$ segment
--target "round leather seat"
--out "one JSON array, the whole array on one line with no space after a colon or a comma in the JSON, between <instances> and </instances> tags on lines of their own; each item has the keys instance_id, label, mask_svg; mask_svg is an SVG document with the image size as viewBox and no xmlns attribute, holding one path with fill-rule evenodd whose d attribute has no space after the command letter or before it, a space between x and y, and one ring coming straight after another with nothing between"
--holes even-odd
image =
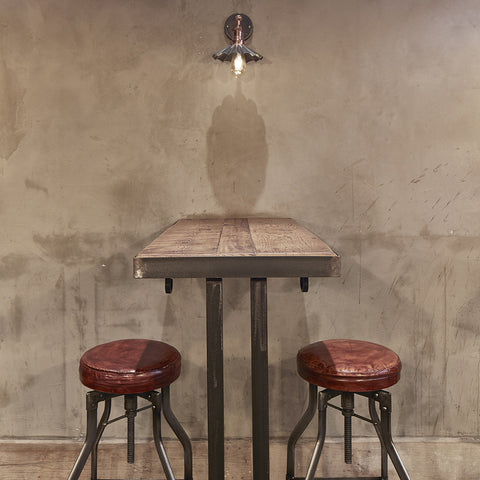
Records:
<instances>
[{"instance_id":1,"label":"round leather seat","mask_svg":"<svg viewBox=\"0 0 480 480\"><path fill-rule=\"evenodd\" d=\"M316 342L300 349L297 355L297 369L300 376L310 383L319 386L333 390L353 392L364 392L380 390L395 384L400 380L401 362L397 354L391 350L381 345L365 341L337 339Z\"/></svg>"},{"instance_id":2,"label":"round leather seat","mask_svg":"<svg viewBox=\"0 0 480 480\"><path fill-rule=\"evenodd\" d=\"M142 393L168 386L179 377L181 368L181 355L175 348L163 342L143 339L125 339L102 344L90 349L81 357L79 370L81 382L89 388L106 393L121 394L129 394Z\"/></svg>"}]
</instances>

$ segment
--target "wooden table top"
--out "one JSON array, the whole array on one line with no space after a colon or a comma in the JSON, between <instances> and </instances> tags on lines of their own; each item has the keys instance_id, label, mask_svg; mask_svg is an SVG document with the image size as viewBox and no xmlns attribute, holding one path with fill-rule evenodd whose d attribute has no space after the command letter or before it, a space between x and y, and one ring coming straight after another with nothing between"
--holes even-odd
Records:
<instances>
[{"instance_id":1,"label":"wooden table top","mask_svg":"<svg viewBox=\"0 0 480 480\"><path fill-rule=\"evenodd\" d=\"M193 278L254 277L287 277L340 276L340 257L326 244L315 235L290 218L213 218L211 219L186 219L180 220L164 232L134 258L134 278L164 278L187 277Z\"/></svg>"}]
</instances>

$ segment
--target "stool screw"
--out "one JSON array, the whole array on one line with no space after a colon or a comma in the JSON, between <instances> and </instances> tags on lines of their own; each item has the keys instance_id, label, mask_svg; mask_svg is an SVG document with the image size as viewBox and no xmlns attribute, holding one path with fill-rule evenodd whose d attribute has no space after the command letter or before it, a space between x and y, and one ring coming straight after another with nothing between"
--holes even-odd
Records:
<instances>
[{"instance_id":1,"label":"stool screw","mask_svg":"<svg viewBox=\"0 0 480 480\"><path fill-rule=\"evenodd\" d=\"M342 393L341 399L342 409L342 413L344 417L344 455L346 464L352 464L352 416L354 413L354 394L350 392L345 392L347 393Z\"/></svg>"},{"instance_id":2,"label":"stool screw","mask_svg":"<svg viewBox=\"0 0 480 480\"><path fill-rule=\"evenodd\" d=\"M124 395L124 404L126 413L127 421L127 463L134 463L135 437L134 431L135 423L135 419L137 412L137 395Z\"/></svg>"}]
</instances>

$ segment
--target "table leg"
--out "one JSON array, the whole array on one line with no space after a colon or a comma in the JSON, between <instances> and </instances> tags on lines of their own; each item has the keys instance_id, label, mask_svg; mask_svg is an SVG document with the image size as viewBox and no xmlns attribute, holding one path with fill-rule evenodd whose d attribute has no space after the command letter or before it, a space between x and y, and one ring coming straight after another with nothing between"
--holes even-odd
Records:
<instances>
[{"instance_id":1,"label":"table leg","mask_svg":"<svg viewBox=\"0 0 480 480\"><path fill-rule=\"evenodd\" d=\"M223 368L223 283L221 278L206 278L206 307L207 353L207 383L208 417L208 464L209 480L224 480L224 391Z\"/></svg>"},{"instance_id":2,"label":"table leg","mask_svg":"<svg viewBox=\"0 0 480 480\"><path fill-rule=\"evenodd\" d=\"M252 393L252 419L253 453L253 480L268 480L269 476L269 413L268 390L268 349L267 326L267 278L251 278L251 321Z\"/></svg>"}]
</instances>

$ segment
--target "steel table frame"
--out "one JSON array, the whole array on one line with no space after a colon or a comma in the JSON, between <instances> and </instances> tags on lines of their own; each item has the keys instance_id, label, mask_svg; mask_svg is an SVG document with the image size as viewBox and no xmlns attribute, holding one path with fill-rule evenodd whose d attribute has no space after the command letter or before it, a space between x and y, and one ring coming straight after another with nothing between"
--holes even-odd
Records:
<instances>
[{"instance_id":1,"label":"steel table frame","mask_svg":"<svg viewBox=\"0 0 480 480\"><path fill-rule=\"evenodd\" d=\"M167 294L172 291L172 278L206 278L207 373L208 425L208 462L209 480L221 480L225 479L224 446L223 316L223 277L249 277L251 296L251 352L252 408L253 480L269 480L269 418L268 363L267 300L267 277L300 277L303 292L308 290L308 277L340 276L340 257L316 236L291 219L264 219L260 218L222 219L184 219L173 225L134 258L134 278L165 278Z\"/></svg>"}]
</instances>

